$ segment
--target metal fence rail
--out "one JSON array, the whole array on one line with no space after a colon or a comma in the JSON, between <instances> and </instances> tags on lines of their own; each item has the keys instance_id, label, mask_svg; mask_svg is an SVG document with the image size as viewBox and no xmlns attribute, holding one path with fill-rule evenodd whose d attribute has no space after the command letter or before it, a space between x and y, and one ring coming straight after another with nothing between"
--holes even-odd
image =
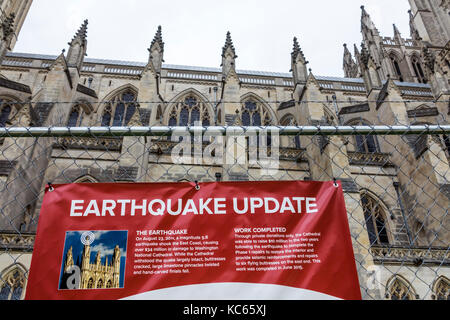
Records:
<instances>
[{"instance_id":1,"label":"metal fence rail","mask_svg":"<svg viewBox=\"0 0 450 320\"><path fill-rule=\"evenodd\" d=\"M448 215L450 204L450 125L383 126L286 126L252 127L239 126L189 127L12 127L0 128L0 300L23 299L44 187L49 183L144 182L210 181L327 180L337 179L342 181L361 290L364 299L449 299L450 257L450 219Z\"/></svg>"}]
</instances>

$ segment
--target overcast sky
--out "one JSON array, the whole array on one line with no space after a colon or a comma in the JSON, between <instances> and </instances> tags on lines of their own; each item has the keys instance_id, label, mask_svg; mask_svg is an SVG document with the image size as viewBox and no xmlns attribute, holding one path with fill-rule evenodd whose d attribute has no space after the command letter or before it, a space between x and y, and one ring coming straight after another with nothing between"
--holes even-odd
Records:
<instances>
[{"instance_id":1,"label":"overcast sky","mask_svg":"<svg viewBox=\"0 0 450 320\"><path fill-rule=\"evenodd\" d=\"M146 62L148 58L148 49L158 26L162 26L165 49L164 57L165 63L209 67L219 67L221 62L221 50L225 41L226 32L230 31L238 55L237 68L243 70L289 72L293 37L296 36L314 74L318 75L343 76L342 65L343 43L348 43L353 54L353 43L360 44L362 39L360 29L361 4L365 6L382 35L393 36L393 22L397 25L403 36L409 38L408 0L216 0L34 0L14 51L57 55L65 48L85 18L89 19L88 38L88 57L93 58Z\"/></svg>"}]
</instances>

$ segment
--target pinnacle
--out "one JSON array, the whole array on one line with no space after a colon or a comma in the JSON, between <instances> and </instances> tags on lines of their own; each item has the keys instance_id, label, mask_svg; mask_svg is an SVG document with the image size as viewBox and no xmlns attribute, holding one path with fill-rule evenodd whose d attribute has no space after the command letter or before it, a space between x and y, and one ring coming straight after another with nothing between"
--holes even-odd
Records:
<instances>
[{"instance_id":1,"label":"pinnacle","mask_svg":"<svg viewBox=\"0 0 450 320\"><path fill-rule=\"evenodd\" d=\"M15 17L15 13L13 12L7 17L5 19L2 23L0 27L4 30L3 33L3 40L6 40L10 35L14 33L14 28L13 28Z\"/></svg>"},{"instance_id":2,"label":"pinnacle","mask_svg":"<svg viewBox=\"0 0 450 320\"><path fill-rule=\"evenodd\" d=\"M156 44L158 44L163 52L164 48L164 43L162 39L162 30L161 26L158 26L158 28L153 40L152 39L151 47L152 47Z\"/></svg>"},{"instance_id":3,"label":"pinnacle","mask_svg":"<svg viewBox=\"0 0 450 320\"><path fill-rule=\"evenodd\" d=\"M347 55L351 53L349 51L346 43L343 44L344 48L344 53Z\"/></svg>"},{"instance_id":4,"label":"pinnacle","mask_svg":"<svg viewBox=\"0 0 450 320\"><path fill-rule=\"evenodd\" d=\"M87 35L88 19L86 19L81 26L75 35L72 41L72 42L77 39L81 40L82 43L85 43L87 39Z\"/></svg>"},{"instance_id":5,"label":"pinnacle","mask_svg":"<svg viewBox=\"0 0 450 320\"><path fill-rule=\"evenodd\" d=\"M361 45L361 58L364 65L368 65L367 64L370 58L370 54L364 43L364 41Z\"/></svg>"},{"instance_id":6,"label":"pinnacle","mask_svg":"<svg viewBox=\"0 0 450 320\"><path fill-rule=\"evenodd\" d=\"M235 54L235 50L232 39L231 38L231 33L228 31L226 36L226 40L225 44L223 48L222 57L226 56L225 55L226 50L230 48L232 50L233 54Z\"/></svg>"},{"instance_id":7,"label":"pinnacle","mask_svg":"<svg viewBox=\"0 0 450 320\"><path fill-rule=\"evenodd\" d=\"M299 45L297 37L294 37L293 42L293 52L291 53L293 61L294 60L299 56L297 55L301 55L302 59L305 60L305 57Z\"/></svg>"},{"instance_id":8,"label":"pinnacle","mask_svg":"<svg viewBox=\"0 0 450 320\"><path fill-rule=\"evenodd\" d=\"M393 24L394 32L394 34L396 34L400 35L400 32L395 24Z\"/></svg>"}]
</instances>

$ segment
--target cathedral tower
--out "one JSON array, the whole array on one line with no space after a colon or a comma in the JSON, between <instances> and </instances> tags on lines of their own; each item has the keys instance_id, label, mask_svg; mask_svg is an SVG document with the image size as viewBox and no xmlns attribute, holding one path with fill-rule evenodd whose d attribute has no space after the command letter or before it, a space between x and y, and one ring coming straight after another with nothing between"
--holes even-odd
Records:
<instances>
[{"instance_id":1,"label":"cathedral tower","mask_svg":"<svg viewBox=\"0 0 450 320\"><path fill-rule=\"evenodd\" d=\"M441 0L409 0L411 7L411 20L415 26L414 33L417 33L421 37L423 41L429 42L431 45L443 47L450 39L450 8L449 1Z\"/></svg>"},{"instance_id":2,"label":"cathedral tower","mask_svg":"<svg viewBox=\"0 0 450 320\"><path fill-rule=\"evenodd\" d=\"M343 66L345 77L350 78L355 78L359 77L359 69L350 52L347 47L347 44L344 44L344 51Z\"/></svg>"},{"instance_id":3,"label":"cathedral tower","mask_svg":"<svg viewBox=\"0 0 450 320\"><path fill-rule=\"evenodd\" d=\"M32 0L5 0L0 2L0 62L2 61L7 51L13 50L26 17L32 4Z\"/></svg>"}]
</instances>

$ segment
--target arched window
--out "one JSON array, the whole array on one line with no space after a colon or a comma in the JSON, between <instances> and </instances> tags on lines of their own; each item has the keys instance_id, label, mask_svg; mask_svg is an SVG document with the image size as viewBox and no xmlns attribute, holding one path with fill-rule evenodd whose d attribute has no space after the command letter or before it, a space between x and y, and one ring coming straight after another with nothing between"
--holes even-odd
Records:
<instances>
[{"instance_id":1,"label":"arched window","mask_svg":"<svg viewBox=\"0 0 450 320\"><path fill-rule=\"evenodd\" d=\"M400 67L400 65L397 58L394 54L391 54L390 57L393 67L400 82L403 82L404 80Z\"/></svg>"},{"instance_id":2,"label":"arched window","mask_svg":"<svg viewBox=\"0 0 450 320\"><path fill-rule=\"evenodd\" d=\"M99 279L97 284L97 288L103 288L103 280L101 279Z\"/></svg>"},{"instance_id":3,"label":"arched window","mask_svg":"<svg viewBox=\"0 0 450 320\"><path fill-rule=\"evenodd\" d=\"M383 210L379 202L374 199L366 193L361 194L361 201L370 242L371 245L385 245L389 244L388 232L386 227L386 223L385 219L386 215Z\"/></svg>"},{"instance_id":4,"label":"arched window","mask_svg":"<svg viewBox=\"0 0 450 320\"><path fill-rule=\"evenodd\" d=\"M77 105L73 107L70 114L69 115L69 119L67 125L69 127L77 127L81 125L82 123L84 113L83 109L81 105Z\"/></svg>"},{"instance_id":5,"label":"arched window","mask_svg":"<svg viewBox=\"0 0 450 320\"><path fill-rule=\"evenodd\" d=\"M244 101L242 105L241 117L242 125L245 126L270 126L272 123L272 117L269 111L265 108L263 104L258 102L254 99L250 98Z\"/></svg>"},{"instance_id":6,"label":"arched window","mask_svg":"<svg viewBox=\"0 0 450 320\"><path fill-rule=\"evenodd\" d=\"M269 110L261 103L255 99L250 97L244 100L242 104L241 113L241 121L243 126L268 126L272 125L272 117ZM267 135L267 146L272 146L272 140L270 135ZM258 138L256 143L256 147L259 148L260 144L260 139Z\"/></svg>"},{"instance_id":7,"label":"arched window","mask_svg":"<svg viewBox=\"0 0 450 320\"><path fill-rule=\"evenodd\" d=\"M414 72L416 77L420 83L427 83L423 69L419 59L415 56L413 56L411 60Z\"/></svg>"},{"instance_id":8,"label":"arched window","mask_svg":"<svg viewBox=\"0 0 450 320\"><path fill-rule=\"evenodd\" d=\"M22 294L25 286L25 277L24 273L21 268L17 267L10 271L0 278L0 300L19 300L22 298Z\"/></svg>"},{"instance_id":9,"label":"arched window","mask_svg":"<svg viewBox=\"0 0 450 320\"><path fill-rule=\"evenodd\" d=\"M112 284L111 280L108 280L107 285L106 283L106 288L112 288Z\"/></svg>"},{"instance_id":10,"label":"arched window","mask_svg":"<svg viewBox=\"0 0 450 320\"><path fill-rule=\"evenodd\" d=\"M210 126L211 122L211 117L207 108L205 104L198 99L195 95L191 94L183 99L174 106L170 112L169 117L168 126L194 126L196 122L201 122L201 126Z\"/></svg>"},{"instance_id":11,"label":"arched window","mask_svg":"<svg viewBox=\"0 0 450 320\"><path fill-rule=\"evenodd\" d=\"M432 297L436 300L450 300L450 280L444 276L442 276L436 280L434 288L434 297Z\"/></svg>"},{"instance_id":12,"label":"arched window","mask_svg":"<svg viewBox=\"0 0 450 320\"><path fill-rule=\"evenodd\" d=\"M379 153L380 151L379 145L377 139L375 135L370 135L370 134L365 136L361 135L358 135L354 136L354 144L355 150L356 152L365 153ZM353 126L368 125L368 124L362 121L357 121L350 124Z\"/></svg>"},{"instance_id":13,"label":"arched window","mask_svg":"<svg viewBox=\"0 0 450 320\"><path fill-rule=\"evenodd\" d=\"M11 113L11 112L13 109L13 104L11 100L0 98L0 127L5 127L8 120L9 120Z\"/></svg>"},{"instance_id":14,"label":"arched window","mask_svg":"<svg viewBox=\"0 0 450 320\"><path fill-rule=\"evenodd\" d=\"M415 292L412 286L405 280L404 280L398 276L395 276L390 282L387 288L386 297L387 299L392 300L415 300L416 297Z\"/></svg>"},{"instance_id":15,"label":"arched window","mask_svg":"<svg viewBox=\"0 0 450 320\"><path fill-rule=\"evenodd\" d=\"M103 126L126 126L131 119L136 109L136 101L137 95L133 91L129 90L125 90L112 98L107 104L103 112L101 124Z\"/></svg>"}]
</instances>

